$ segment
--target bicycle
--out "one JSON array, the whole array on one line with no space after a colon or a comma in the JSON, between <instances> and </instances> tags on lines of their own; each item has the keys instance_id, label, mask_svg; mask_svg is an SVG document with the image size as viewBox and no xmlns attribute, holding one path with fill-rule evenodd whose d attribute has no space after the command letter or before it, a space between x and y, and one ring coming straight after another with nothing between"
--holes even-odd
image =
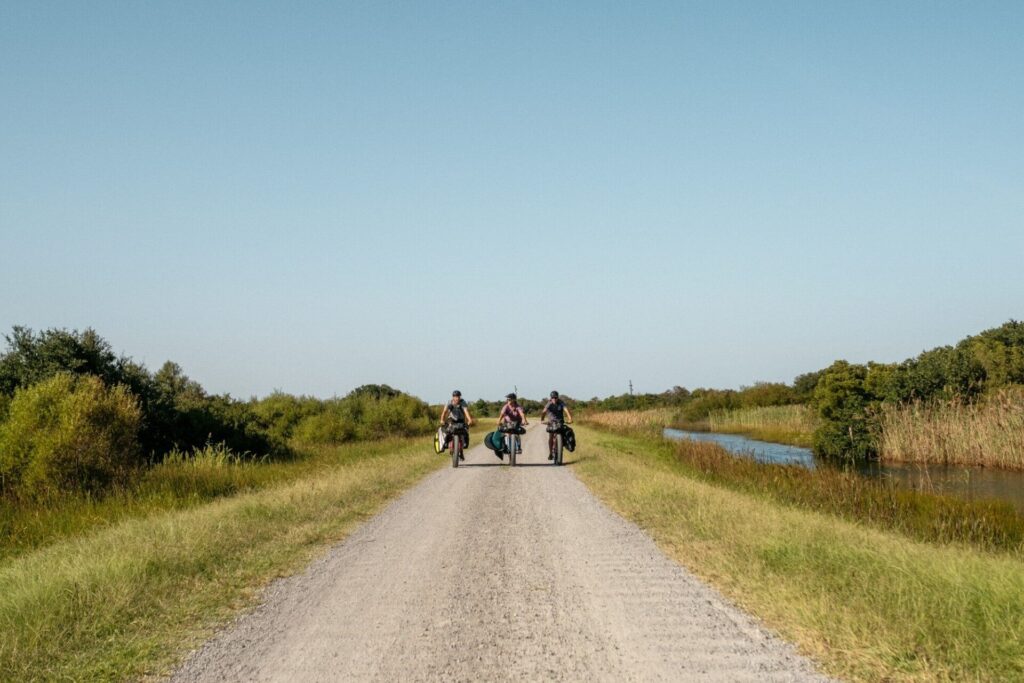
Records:
<instances>
[{"instance_id":1,"label":"bicycle","mask_svg":"<svg viewBox=\"0 0 1024 683\"><path fill-rule=\"evenodd\" d=\"M552 418L547 421L547 431L549 435L549 453L554 465L561 466L563 461L564 437L564 430L565 422L556 418Z\"/></svg>"},{"instance_id":2,"label":"bicycle","mask_svg":"<svg viewBox=\"0 0 1024 683\"><path fill-rule=\"evenodd\" d=\"M447 424L446 430L449 436L451 443L452 467L456 469L463 458L464 447L463 437L468 435L465 423L460 421L452 421Z\"/></svg>"},{"instance_id":3,"label":"bicycle","mask_svg":"<svg viewBox=\"0 0 1024 683\"><path fill-rule=\"evenodd\" d=\"M509 466L516 466L516 457L518 452L521 448L520 426L516 423L508 421L504 421L500 424L499 429L504 435L503 439L505 451L509 454Z\"/></svg>"}]
</instances>

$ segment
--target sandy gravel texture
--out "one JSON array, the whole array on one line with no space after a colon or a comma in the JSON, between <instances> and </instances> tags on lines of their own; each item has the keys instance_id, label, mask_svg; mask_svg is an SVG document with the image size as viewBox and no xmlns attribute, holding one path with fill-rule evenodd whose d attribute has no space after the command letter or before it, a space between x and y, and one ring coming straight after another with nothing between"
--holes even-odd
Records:
<instances>
[{"instance_id":1,"label":"sandy gravel texture","mask_svg":"<svg viewBox=\"0 0 1024 683\"><path fill-rule=\"evenodd\" d=\"M435 472L298 575L275 582L266 591L260 606L242 616L191 656L172 677L172 681L507 680L599 680L824 681L811 664L661 552L644 532L605 508L573 475L571 466L548 466L544 428L533 424L524 438L520 467L508 468L480 444L469 450L464 467Z\"/></svg>"}]
</instances>

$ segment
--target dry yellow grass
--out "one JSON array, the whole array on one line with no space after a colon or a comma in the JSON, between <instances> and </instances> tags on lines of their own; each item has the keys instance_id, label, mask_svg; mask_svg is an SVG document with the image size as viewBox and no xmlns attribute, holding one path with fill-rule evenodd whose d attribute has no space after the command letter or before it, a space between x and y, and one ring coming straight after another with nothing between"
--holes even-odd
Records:
<instances>
[{"instance_id":1,"label":"dry yellow grass","mask_svg":"<svg viewBox=\"0 0 1024 683\"><path fill-rule=\"evenodd\" d=\"M880 441L880 452L883 460L892 461L952 465L978 465L1011 469L1024 469L1024 391L1004 390L979 403L971 404L957 401L927 404L919 403L884 408L881 417L882 434Z\"/></svg>"},{"instance_id":2,"label":"dry yellow grass","mask_svg":"<svg viewBox=\"0 0 1024 683\"><path fill-rule=\"evenodd\" d=\"M615 430L632 430L641 429L646 431L653 430L659 430L670 425L678 419L678 411L666 408L659 408L642 411L606 411L586 415L585 419L587 423Z\"/></svg>"},{"instance_id":3,"label":"dry yellow grass","mask_svg":"<svg viewBox=\"0 0 1024 683\"><path fill-rule=\"evenodd\" d=\"M816 420L813 410L805 405L784 405L746 408L713 412L708 416L707 425L710 431L742 434L764 440L810 447Z\"/></svg>"}]
</instances>

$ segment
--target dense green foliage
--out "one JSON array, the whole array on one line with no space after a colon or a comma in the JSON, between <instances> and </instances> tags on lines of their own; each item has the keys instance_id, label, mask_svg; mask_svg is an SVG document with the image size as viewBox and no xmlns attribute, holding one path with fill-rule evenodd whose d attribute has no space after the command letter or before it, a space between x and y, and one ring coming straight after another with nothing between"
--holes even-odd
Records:
<instances>
[{"instance_id":1,"label":"dense green foliage","mask_svg":"<svg viewBox=\"0 0 1024 683\"><path fill-rule=\"evenodd\" d=\"M98 491L116 483L124 483L141 464L137 438L142 414L135 398L124 385L108 387L98 377L60 372L29 387L16 389L7 418L0 426L0 490L4 495L22 498L37 498L68 490Z\"/></svg>"},{"instance_id":2,"label":"dense green foliage","mask_svg":"<svg viewBox=\"0 0 1024 683\"><path fill-rule=\"evenodd\" d=\"M761 382L738 390L698 388L691 391L679 386L660 394L630 394L579 401L574 405L588 411L643 411L658 408L671 408L677 416L676 426L707 430L709 416L744 409L807 403L814 409L817 427L811 439L817 454L831 459L851 461L875 457L878 453L880 434L879 418L885 406L922 402L949 401L971 402L983 399L1008 386L1024 384L1024 323L1011 320L1003 325L966 338L954 346L937 347L900 363L882 364L878 363L854 364L840 359L828 367L796 376L792 384Z\"/></svg>"},{"instance_id":3,"label":"dense green foliage","mask_svg":"<svg viewBox=\"0 0 1024 683\"><path fill-rule=\"evenodd\" d=\"M36 498L74 492L99 492L125 483L135 470L161 462L169 454L207 452L210 444L241 459L291 456L290 440L314 445L430 433L437 417L426 403L386 385L366 385L341 398L322 400L277 392L261 400L240 401L228 395L209 394L170 360L154 373L127 357L116 355L109 344L93 331L48 330L39 333L17 326L6 338L8 348L0 357L0 492L7 498Z\"/></svg>"},{"instance_id":4,"label":"dense green foliage","mask_svg":"<svg viewBox=\"0 0 1024 683\"><path fill-rule=\"evenodd\" d=\"M0 395L13 396L16 389L28 387L62 372L98 377L108 387L123 385L138 401L142 411L139 439L144 455L155 459L174 448L187 449L201 447L207 443L224 443L238 453L284 453L284 444L275 441L259 427L247 404L222 396L208 395L199 384L189 379L176 364L169 362L153 375L129 358L116 355L109 344L90 328L82 332L55 329L36 333L26 328L16 326L7 338L8 350L0 356Z\"/></svg>"},{"instance_id":5,"label":"dense green foliage","mask_svg":"<svg viewBox=\"0 0 1024 683\"><path fill-rule=\"evenodd\" d=\"M821 372L813 394L813 402L820 419L814 438L815 450L823 456L847 460L868 458L877 454L880 434L879 417L884 404L939 401L973 401L1009 386L1024 384L1024 323L1011 321L1001 326L964 339L955 346L945 346L926 351L901 363L887 364L870 363L862 365L838 361Z\"/></svg>"},{"instance_id":6,"label":"dense green foliage","mask_svg":"<svg viewBox=\"0 0 1024 683\"><path fill-rule=\"evenodd\" d=\"M758 382L753 385L736 390L725 390L705 388L698 388L691 391L679 386L660 394L624 394L603 399L593 398L585 402L577 402L577 406L593 411L649 410L655 408L676 408L684 422L695 423L705 420L712 413L717 411L791 404L798 402L798 396L794 388L782 383Z\"/></svg>"},{"instance_id":7,"label":"dense green foliage","mask_svg":"<svg viewBox=\"0 0 1024 683\"><path fill-rule=\"evenodd\" d=\"M288 397L278 394L268 397L269 406L264 407L263 402L256 402L256 411L269 416L271 430L302 443L311 444L339 444L355 440L376 439L391 436L411 436L431 431L437 418L429 406L420 400L385 385L365 385L354 390L344 398L321 401L313 399Z\"/></svg>"}]
</instances>

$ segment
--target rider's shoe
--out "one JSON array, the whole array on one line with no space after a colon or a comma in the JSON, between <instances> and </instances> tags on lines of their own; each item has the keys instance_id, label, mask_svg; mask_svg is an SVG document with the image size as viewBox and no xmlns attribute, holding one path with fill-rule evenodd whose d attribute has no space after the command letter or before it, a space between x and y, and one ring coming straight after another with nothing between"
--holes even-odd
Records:
<instances>
[{"instance_id":1,"label":"rider's shoe","mask_svg":"<svg viewBox=\"0 0 1024 683\"><path fill-rule=\"evenodd\" d=\"M459 456L459 460L461 461L465 460L465 458L464 454L460 453Z\"/></svg>"},{"instance_id":2,"label":"rider's shoe","mask_svg":"<svg viewBox=\"0 0 1024 683\"><path fill-rule=\"evenodd\" d=\"M554 460L554 455L553 453L549 453L548 458L548 460Z\"/></svg>"}]
</instances>

